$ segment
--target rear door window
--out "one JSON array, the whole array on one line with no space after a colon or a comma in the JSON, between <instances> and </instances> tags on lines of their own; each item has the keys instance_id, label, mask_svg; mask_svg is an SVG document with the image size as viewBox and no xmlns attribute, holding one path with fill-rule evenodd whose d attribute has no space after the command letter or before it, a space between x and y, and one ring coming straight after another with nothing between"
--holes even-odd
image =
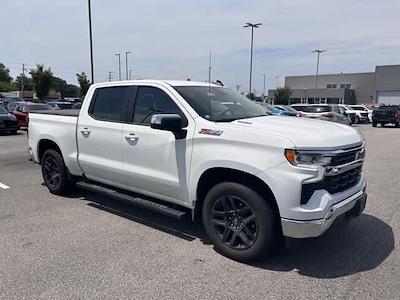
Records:
<instances>
[{"instance_id":1,"label":"rear door window","mask_svg":"<svg viewBox=\"0 0 400 300\"><path fill-rule=\"evenodd\" d=\"M128 99L129 86L118 86L116 87L108 87L100 88L96 89L93 102L89 110L92 117L98 120L114 122L123 122L125 119L125 113L127 109Z\"/></svg>"}]
</instances>

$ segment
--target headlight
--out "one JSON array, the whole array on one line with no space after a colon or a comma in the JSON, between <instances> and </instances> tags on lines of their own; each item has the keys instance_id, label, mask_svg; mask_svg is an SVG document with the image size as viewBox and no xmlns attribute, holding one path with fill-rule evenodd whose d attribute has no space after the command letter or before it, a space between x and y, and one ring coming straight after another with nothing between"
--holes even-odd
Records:
<instances>
[{"instance_id":1,"label":"headlight","mask_svg":"<svg viewBox=\"0 0 400 300\"><path fill-rule=\"evenodd\" d=\"M15 116L11 114L9 114L9 118L13 121L17 121L17 120Z\"/></svg>"},{"instance_id":2,"label":"headlight","mask_svg":"<svg viewBox=\"0 0 400 300\"><path fill-rule=\"evenodd\" d=\"M320 155L322 154L314 154L302 152L299 152L295 150L290 149L286 149L285 152L285 156L286 158L292 165L302 167L300 166L307 167L324 166L328 166L331 162L331 157Z\"/></svg>"}]
</instances>

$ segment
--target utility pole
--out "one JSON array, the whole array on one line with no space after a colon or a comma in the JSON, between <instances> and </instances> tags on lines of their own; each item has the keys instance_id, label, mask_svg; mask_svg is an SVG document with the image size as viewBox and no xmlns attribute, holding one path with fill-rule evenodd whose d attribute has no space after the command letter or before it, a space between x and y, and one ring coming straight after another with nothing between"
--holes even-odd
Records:
<instances>
[{"instance_id":1,"label":"utility pole","mask_svg":"<svg viewBox=\"0 0 400 300\"><path fill-rule=\"evenodd\" d=\"M132 75L133 69L130 69L129 72L129 80L132 80Z\"/></svg>"},{"instance_id":2,"label":"utility pole","mask_svg":"<svg viewBox=\"0 0 400 300\"><path fill-rule=\"evenodd\" d=\"M91 14L91 2L92 1L88 0L88 4L89 22L89 30L90 46L90 50L91 68L91 82L94 83L94 69L93 52L93 48L92 35L92 31Z\"/></svg>"},{"instance_id":3,"label":"utility pole","mask_svg":"<svg viewBox=\"0 0 400 300\"><path fill-rule=\"evenodd\" d=\"M121 55L122 54L118 53L114 55L118 56L119 73L119 81L121 81Z\"/></svg>"},{"instance_id":4,"label":"utility pole","mask_svg":"<svg viewBox=\"0 0 400 300\"><path fill-rule=\"evenodd\" d=\"M24 83L25 73L24 75L25 71L25 66L26 65L22 64L22 75L21 88L21 92L22 98L20 95L20 98L24 99Z\"/></svg>"},{"instance_id":5,"label":"utility pole","mask_svg":"<svg viewBox=\"0 0 400 300\"><path fill-rule=\"evenodd\" d=\"M257 23L255 24L251 23L247 23L242 27L246 28L250 27L251 29L251 44L250 63L250 71L249 90L249 98L251 97L252 85L252 75L253 57L253 46L254 32L254 28L260 28L258 27L262 25L262 23Z\"/></svg>"},{"instance_id":6,"label":"utility pole","mask_svg":"<svg viewBox=\"0 0 400 300\"><path fill-rule=\"evenodd\" d=\"M326 50L317 50L319 49L312 51L312 53L317 53L317 62L316 75L315 92L315 96L314 103L318 102L317 101L318 95L318 84L319 68L320 54L324 52L326 52Z\"/></svg>"},{"instance_id":7,"label":"utility pole","mask_svg":"<svg viewBox=\"0 0 400 300\"><path fill-rule=\"evenodd\" d=\"M126 58L125 63L126 61L126 80L128 80L128 54L132 52L129 51L126 51L125 54Z\"/></svg>"},{"instance_id":8,"label":"utility pole","mask_svg":"<svg viewBox=\"0 0 400 300\"><path fill-rule=\"evenodd\" d=\"M212 54L210 49L209 54L209 60L208 75L208 83L211 83L211 73L212 65L211 67L212 61Z\"/></svg>"}]
</instances>

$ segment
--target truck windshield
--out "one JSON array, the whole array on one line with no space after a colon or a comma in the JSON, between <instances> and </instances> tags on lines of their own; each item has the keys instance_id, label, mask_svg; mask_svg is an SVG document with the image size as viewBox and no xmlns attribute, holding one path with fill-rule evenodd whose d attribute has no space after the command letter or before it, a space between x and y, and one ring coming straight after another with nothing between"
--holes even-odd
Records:
<instances>
[{"instance_id":1,"label":"truck windshield","mask_svg":"<svg viewBox=\"0 0 400 300\"><path fill-rule=\"evenodd\" d=\"M204 86L173 86L177 91L201 117L211 121L220 122L228 122L240 119L258 117L267 115L265 108L256 104L252 101L244 96L226 87Z\"/></svg>"}]
</instances>

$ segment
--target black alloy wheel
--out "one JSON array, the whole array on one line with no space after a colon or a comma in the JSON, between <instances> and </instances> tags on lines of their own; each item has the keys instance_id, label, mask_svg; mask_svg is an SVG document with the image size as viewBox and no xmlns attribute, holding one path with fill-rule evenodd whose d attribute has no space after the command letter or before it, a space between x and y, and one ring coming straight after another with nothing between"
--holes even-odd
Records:
<instances>
[{"instance_id":1,"label":"black alloy wheel","mask_svg":"<svg viewBox=\"0 0 400 300\"><path fill-rule=\"evenodd\" d=\"M240 183L234 182L221 182L212 187L208 192L204 200L202 210L202 215L203 223L206 233L218 252L232 259L243 262L248 262L264 258L276 252L282 244L282 233L279 224L279 216L270 203L273 199L266 198L262 197L260 193L250 187Z\"/></svg>"},{"instance_id":2,"label":"black alloy wheel","mask_svg":"<svg viewBox=\"0 0 400 300\"><path fill-rule=\"evenodd\" d=\"M43 179L50 192L54 194L60 195L64 194L68 191L71 186L72 182L69 178L67 168L65 165L62 155L57 150L53 149L49 149L45 151L41 160L42 173Z\"/></svg>"},{"instance_id":3,"label":"black alloy wheel","mask_svg":"<svg viewBox=\"0 0 400 300\"><path fill-rule=\"evenodd\" d=\"M46 184L49 188L53 190L54 189L60 184L61 176L59 168L57 164L56 158L53 156L47 155L43 161L43 176Z\"/></svg>"},{"instance_id":4,"label":"black alloy wheel","mask_svg":"<svg viewBox=\"0 0 400 300\"><path fill-rule=\"evenodd\" d=\"M216 232L221 241L227 246L232 249L239 250L244 250L250 248L256 241L258 234L258 225L253 211L240 197L233 195L227 195L216 200L212 209L212 221Z\"/></svg>"}]
</instances>

